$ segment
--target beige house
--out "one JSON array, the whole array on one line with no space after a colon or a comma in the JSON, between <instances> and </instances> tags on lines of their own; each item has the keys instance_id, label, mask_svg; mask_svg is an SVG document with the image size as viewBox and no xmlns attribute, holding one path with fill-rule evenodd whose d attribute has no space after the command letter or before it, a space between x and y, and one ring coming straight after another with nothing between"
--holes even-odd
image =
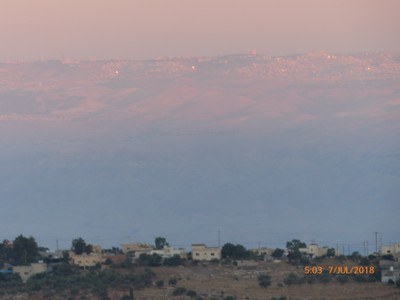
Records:
<instances>
[{"instance_id":1,"label":"beige house","mask_svg":"<svg viewBox=\"0 0 400 300\"><path fill-rule=\"evenodd\" d=\"M121 249L124 254L129 253L133 254L132 255L132 259L135 260L139 258L141 254L150 254L150 253L154 248L152 245L143 243L131 243L127 244L121 244Z\"/></svg>"},{"instance_id":2,"label":"beige house","mask_svg":"<svg viewBox=\"0 0 400 300\"><path fill-rule=\"evenodd\" d=\"M42 262L38 262L40 263L31 263L31 265L27 266L14 266L13 268L13 272L19 274L23 282L25 282L32 276L41 273L47 272L47 264Z\"/></svg>"},{"instance_id":3,"label":"beige house","mask_svg":"<svg viewBox=\"0 0 400 300\"><path fill-rule=\"evenodd\" d=\"M251 249L251 251L257 255L264 256L272 256L272 252L273 253L275 249L266 247L259 247L261 248Z\"/></svg>"},{"instance_id":4,"label":"beige house","mask_svg":"<svg viewBox=\"0 0 400 300\"><path fill-rule=\"evenodd\" d=\"M186 253L184 249L180 248L177 249L170 246L165 246L163 249L159 250L151 250L149 254L151 255L153 254L157 254L164 258L169 258L175 256L173 255L177 255L184 259L186 258Z\"/></svg>"},{"instance_id":5,"label":"beige house","mask_svg":"<svg viewBox=\"0 0 400 300\"><path fill-rule=\"evenodd\" d=\"M218 260L221 259L221 248L217 247L208 247L204 244L192 244L192 258L193 260L206 261L210 261L216 259Z\"/></svg>"},{"instance_id":6,"label":"beige house","mask_svg":"<svg viewBox=\"0 0 400 300\"><path fill-rule=\"evenodd\" d=\"M152 250L154 249L152 245L143 243L129 243L125 244L120 244L122 252L125 254L129 252L137 252L148 253Z\"/></svg>"},{"instance_id":7,"label":"beige house","mask_svg":"<svg viewBox=\"0 0 400 300\"><path fill-rule=\"evenodd\" d=\"M326 256L328 252L328 247L319 247L317 244L313 243L314 244L310 244L307 248L299 248L299 251L304 254L309 255L311 258L320 257Z\"/></svg>"},{"instance_id":8,"label":"beige house","mask_svg":"<svg viewBox=\"0 0 400 300\"><path fill-rule=\"evenodd\" d=\"M400 257L400 243L396 243L398 244L395 244L387 246L381 246L380 253L382 255L390 255L390 254L394 256L394 257L399 259Z\"/></svg>"},{"instance_id":9,"label":"beige house","mask_svg":"<svg viewBox=\"0 0 400 300\"><path fill-rule=\"evenodd\" d=\"M102 253L102 249L100 245L92 244L91 243L92 248L92 252L95 253Z\"/></svg>"},{"instance_id":10,"label":"beige house","mask_svg":"<svg viewBox=\"0 0 400 300\"><path fill-rule=\"evenodd\" d=\"M71 263L77 265L82 268L85 269L87 268L97 266L95 265L99 263L101 264L104 260L104 259L101 253L97 253L93 252L89 254L84 253L79 255L74 253L75 252L70 251L69 254L70 259Z\"/></svg>"}]
</instances>

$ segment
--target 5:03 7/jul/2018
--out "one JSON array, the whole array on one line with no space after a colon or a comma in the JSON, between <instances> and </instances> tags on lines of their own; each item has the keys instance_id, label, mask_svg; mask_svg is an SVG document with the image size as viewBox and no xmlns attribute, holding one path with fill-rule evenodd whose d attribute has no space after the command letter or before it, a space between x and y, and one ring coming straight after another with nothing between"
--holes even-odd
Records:
<instances>
[{"instance_id":1,"label":"5:03 7/jul/2018","mask_svg":"<svg viewBox=\"0 0 400 300\"><path fill-rule=\"evenodd\" d=\"M335 266L305 266L304 269L304 274L307 275L321 275L325 273L332 274L348 275L355 274L353 275L370 274L375 274L375 267L373 266L342 266L339 265Z\"/></svg>"}]
</instances>

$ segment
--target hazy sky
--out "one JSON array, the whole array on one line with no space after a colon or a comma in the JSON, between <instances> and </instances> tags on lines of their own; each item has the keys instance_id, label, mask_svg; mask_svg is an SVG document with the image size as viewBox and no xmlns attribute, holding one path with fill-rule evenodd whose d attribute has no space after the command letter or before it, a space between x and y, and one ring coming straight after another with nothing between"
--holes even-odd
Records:
<instances>
[{"instance_id":1,"label":"hazy sky","mask_svg":"<svg viewBox=\"0 0 400 300\"><path fill-rule=\"evenodd\" d=\"M120 58L139 59L163 56L175 56L210 55L248 52L253 49L268 55L292 54L313 51L347 52L364 51L400 51L400 41L398 34L400 27L400 20L397 15L400 10L400 0L340 0L334 1L316 0L186 0L8 0L0 0L0 61L13 60L32 60L54 58L99 59Z\"/></svg>"}]
</instances>

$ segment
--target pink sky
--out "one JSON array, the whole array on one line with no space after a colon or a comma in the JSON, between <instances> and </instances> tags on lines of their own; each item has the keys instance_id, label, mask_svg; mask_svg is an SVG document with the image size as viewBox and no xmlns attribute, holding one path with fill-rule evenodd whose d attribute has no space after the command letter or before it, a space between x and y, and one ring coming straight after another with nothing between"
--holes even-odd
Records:
<instances>
[{"instance_id":1,"label":"pink sky","mask_svg":"<svg viewBox=\"0 0 400 300\"><path fill-rule=\"evenodd\" d=\"M271 55L279 55L318 51L341 52L376 51L400 51L400 41L399 37L400 19L397 15L400 10L400 0L339 0L335 1L319 0L189 0L11 0L0 0L0 61L15 60L36 60L40 58L108 59L114 58L142 59L163 56L192 56L237 53L246 53L253 49L260 53Z\"/></svg>"}]
</instances>

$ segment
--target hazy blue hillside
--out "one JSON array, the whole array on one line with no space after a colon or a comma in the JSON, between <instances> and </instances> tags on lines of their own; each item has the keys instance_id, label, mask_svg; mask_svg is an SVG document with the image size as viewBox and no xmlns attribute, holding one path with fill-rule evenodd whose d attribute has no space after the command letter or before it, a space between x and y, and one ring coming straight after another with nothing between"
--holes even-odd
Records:
<instances>
[{"instance_id":1,"label":"hazy blue hillside","mask_svg":"<svg viewBox=\"0 0 400 300\"><path fill-rule=\"evenodd\" d=\"M152 241L155 236L163 235L174 244L188 245L193 242L216 243L219 229L224 241L282 246L285 241L296 237L309 242L312 238L321 244L358 243L372 239L374 230L382 233L383 242L398 241L399 231L396 221L400 210L400 66L398 56L390 54L333 55L321 53L278 58L239 55L208 58L186 58L137 62L121 61L86 62L41 62L30 64L0 64L0 196L2 204L0 226L5 237L11 238L20 233L33 235L53 248L57 237L67 246L71 238L79 235L106 245L114 245L126 240Z\"/></svg>"}]
</instances>

